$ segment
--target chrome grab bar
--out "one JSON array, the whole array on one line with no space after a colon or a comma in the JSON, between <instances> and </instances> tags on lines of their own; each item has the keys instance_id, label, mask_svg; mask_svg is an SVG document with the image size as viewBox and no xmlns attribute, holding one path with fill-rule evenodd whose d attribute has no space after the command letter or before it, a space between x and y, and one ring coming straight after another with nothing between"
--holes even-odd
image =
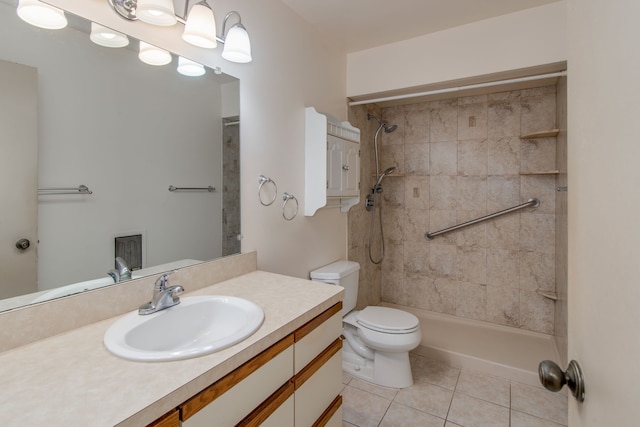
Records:
<instances>
[{"instance_id":1,"label":"chrome grab bar","mask_svg":"<svg viewBox=\"0 0 640 427\"><path fill-rule=\"evenodd\" d=\"M514 212L528 207L532 207L536 208L540 205L540 201L536 198L531 198L525 203L491 214L453 226L438 231L432 232L426 232L424 236L426 240L431 240L436 236L460 229L481 222L495 218L499 216Z\"/></svg>"},{"instance_id":2,"label":"chrome grab bar","mask_svg":"<svg viewBox=\"0 0 640 427\"><path fill-rule=\"evenodd\" d=\"M176 187L172 185L170 185L168 189L170 192L183 191L204 191L213 192L215 191L215 187L210 186L206 187Z\"/></svg>"},{"instance_id":3,"label":"chrome grab bar","mask_svg":"<svg viewBox=\"0 0 640 427\"><path fill-rule=\"evenodd\" d=\"M46 188L38 189L38 195L69 194L90 194L94 193L86 186L84 185L80 185L75 188Z\"/></svg>"}]
</instances>

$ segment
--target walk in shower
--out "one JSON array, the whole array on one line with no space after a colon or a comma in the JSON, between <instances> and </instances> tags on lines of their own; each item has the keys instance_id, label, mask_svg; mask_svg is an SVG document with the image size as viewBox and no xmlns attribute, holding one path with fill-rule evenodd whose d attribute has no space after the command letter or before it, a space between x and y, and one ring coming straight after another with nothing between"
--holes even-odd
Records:
<instances>
[{"instance_id":1,"label":"walk in shower","mask_svg":"<svg viewBox=\"0 0 640 427\"><path fill-rule=\"evenodd\" d=\"M375 197L375 182L384 182L384 210L376 214L376 230L379 222L384 228L384 252L373 252L374 263L369 260L372 213L362 205L349 211L349 258L362 264L359 304L379 304L403 309L420 317L424 341L416 351L426 356L453 361L461 366L468 363L487 372L538 385L537 364L544 359L556 360L563 367L566 361L566 132L566 77L559 77L554 84L503 91L497 86L487 93L432 100L409 100L406 105L367 104L350 107L349 120L362 130L362 176L372 176L374 187L362 189L361 198ZM425 232L444 229L524 203L521 210L426 240ZM384 166L394 167L392 180L386 180ZM529 198L540 199L540 206L525 206ZM389 122L395 125L392 133L384 132ZM379 124L375 129L370 126L373 119Z\"/></svg>"}]
</instances>

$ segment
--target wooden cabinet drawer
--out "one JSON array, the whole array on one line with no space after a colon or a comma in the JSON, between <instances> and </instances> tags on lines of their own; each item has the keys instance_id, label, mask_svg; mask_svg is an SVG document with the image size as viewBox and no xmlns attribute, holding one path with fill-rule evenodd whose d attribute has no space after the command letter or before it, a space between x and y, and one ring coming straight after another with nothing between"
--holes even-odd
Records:
<instances>
[{"instance_id":1,"label":"wooden cabinet drawer","mask_svg":"<svg viewBox=\"0 0 640 427\"><path fill-rule=\"evenodd\" d=\"M234 426L242 420L265 400L291 379L293 362L293 337L287 342L283 343L284 340L274 346L286 347L275 349L271 348L239 368L181 406L181 416L184 427L210 427L214 425L217 427ZM242 373L247 370L253 370L248 376ZM255 369L256 364L260 365Z\"/></svg>"},{"instance_id":2,"label":"wooden cabinet drawer","mask_svg":"<svg viewBox=\"0 0 640 427\"><path fill-rule=\"evenodd\" d=\"M294 368L294 372L297 374L315 358L319 354L341 335L342 327L342 319L341 315L342 303L335 305L300 328L294 334L295 343Z\"/></svg>"},{"instance_id":3,"label":"wooden cabinet drawer","mask_svg":"<svg viewBox=\"0 0 640 427\"><path fill-rule=\"evenodd\" d=\"M294 377L295 389L295 426L312 426L331 405L342 390L342 355L341 350L342 342L338 339L330 346L313 360L310 364Z\"/></svg>"}]
</instances>

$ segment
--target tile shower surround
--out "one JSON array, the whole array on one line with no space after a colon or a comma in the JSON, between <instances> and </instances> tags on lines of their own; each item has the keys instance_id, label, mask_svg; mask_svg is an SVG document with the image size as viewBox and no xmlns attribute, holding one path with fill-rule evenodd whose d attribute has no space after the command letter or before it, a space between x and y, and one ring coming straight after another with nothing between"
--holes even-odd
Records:
<instances>
[{"instance_id":1,"label":"tile shower surround","mask_svg":"<svg viewBox=\"0 0 640 427\"><path fill-rule=\"evenodd\" d=\"M352 123L363 130L362 159L362 201L372 185L375 172L373 141L376 126L366 120L367 112L379 113L387 123L398 125L396 132L382 135L379 140L381 171L394 164L402 176L386 178L383 183L383 219L386 257L380 266L374 266L368 259L370 212L366 212L362 203L349 211L349 257L362 265L359 306L382 301L549 334L554 333L554 302L540 295L539 291L555 292L555 175L520 175L520 173L556 169L555 137L521 141L519 135L556 128L556 86L537 88L450 99L372 110L370 106L356 107L350 111ZM434 231L522 203L533 197L540 199L541 205L536 209L527 209L428 240L423 237L427 230ZM380 282L379 300L376 289L376 279Z\"/></svg>"}]
</instances>

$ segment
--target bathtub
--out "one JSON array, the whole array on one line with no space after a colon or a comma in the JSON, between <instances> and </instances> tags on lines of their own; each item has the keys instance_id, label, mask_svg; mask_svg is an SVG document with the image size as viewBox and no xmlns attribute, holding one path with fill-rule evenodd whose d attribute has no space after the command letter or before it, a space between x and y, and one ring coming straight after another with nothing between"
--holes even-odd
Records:
<instances>
[{"instance_id":1,"label":"bathtub","mask_svg":"<svg viewBox=\"0 0 640 427\"><path fill-rule=\"evenodd\" d=\"M530 385L540 386L537 370L540 362L546 359L561 362L553 337L549 335L468 319L423 310L394 304L384 303L380 305L404 310L419 317L422 334L421 344L412 353L445 362L454 367L471 369Z\"/></svg>"}]
</instances>

